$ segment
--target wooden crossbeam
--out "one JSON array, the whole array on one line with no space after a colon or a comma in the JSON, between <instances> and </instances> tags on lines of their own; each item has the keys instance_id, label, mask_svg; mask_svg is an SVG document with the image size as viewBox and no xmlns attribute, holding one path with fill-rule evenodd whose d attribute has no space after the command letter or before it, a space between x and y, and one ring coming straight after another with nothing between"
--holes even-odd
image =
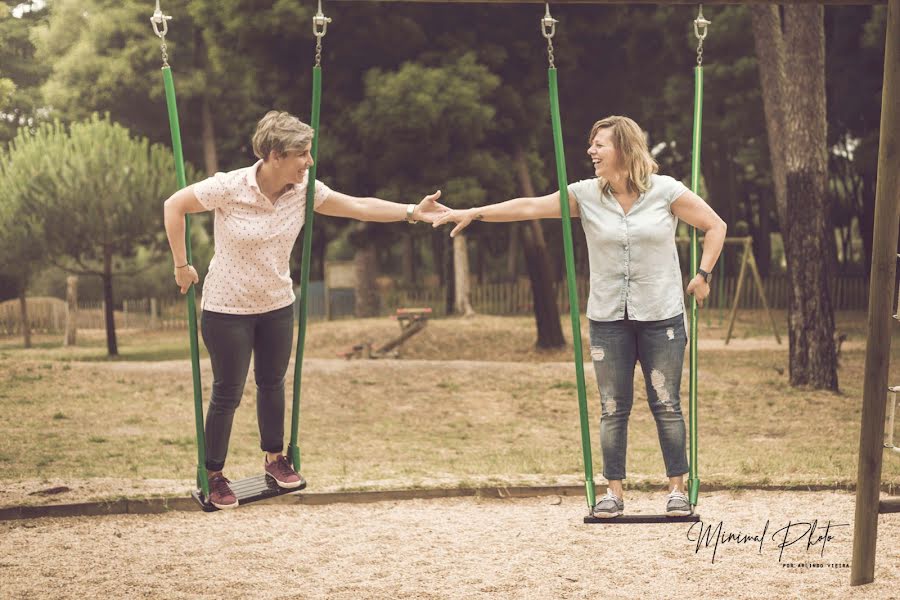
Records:
<instances>
[{"instance_id":1,"label":"wooden crossbeam","mask_svg":"<svg viewBox=\"0 0 900 600\"><path fill-rule=\"evenodd\" d=\"M395 2L441 4L495 4L499 5L520 4L544 4L544 0L326 0L326 3L341 2L369 2L390 3ZM696 5L700 2L685 0L559 0L549 3L553 6L563 4L615 4L619 5L638 4L673 5ZM783 5L810 5L814 4L827 5L875 5L886 4L888 0L782 0L776 3ZM772 0L705 0L701 3L707 5L762 4L772 4Z\"/></svg>"}]
</instances>

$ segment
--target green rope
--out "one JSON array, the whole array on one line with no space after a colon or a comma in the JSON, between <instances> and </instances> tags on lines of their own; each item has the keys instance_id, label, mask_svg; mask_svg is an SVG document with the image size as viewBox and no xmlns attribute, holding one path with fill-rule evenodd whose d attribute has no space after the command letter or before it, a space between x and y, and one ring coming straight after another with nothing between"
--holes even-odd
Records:
<instances>
[{"instance_id":1,"label":"green rope","mask_svg":"<svg viewBox=\"0 0 900 600\"><path fill-rule=\"evenodd\" d=\"M561 122L558 95L557 72L555 68L549 68L548 72L551 116L557 173L559 188L568 295L571 320L580 419L582 447L584 462L586 499L590 509L595 505L595 492L593 480L592 458L581 339L580 310L576 283L571 220L569 205Z\"/></svg>"},{"instance_id":2,"label":"green rope","mask_svg":"<svg viewBox=\"0 0 900 600\"><path fill-rule=\"evenodd\" d=\"M690 347L689 370L690 375L689 392L689 425L690 447L689 496L692 505L697 505L700 482L698 475L698 443L697 439L698 411L697 393L698 389L698 352L697 345L698 323L698 310L696 298L691 295L690 308ZM698 65L695 69L695 84L691 190L698 194L700 179L700 163L703 75L702 66ZM699 253L698 234L696 228L691 227L690 258L690 275L696 274L699 267Z\"/></svg>"},{"instance_id":3,"label":"green rope","mask_svg":"<svg viewBox=\"0 0 900 600\"><path fill-rule=\"evenodd\" d=\"M202 389L200 376L199 349L197 327L195 287L192 283L187 292L187 304L193 385L197 447L197 485L206 498L209 494L208 474L205 466L206 462L204 422L202 400ZM169 65L162 67L163 78L175 164L178 189L182 189L187 186L185 171L173 77ZM192 264L191 231L191 215L185 215L185 233L186 255L188 263Z\"/></svg>"},{"instance_id":4,"label":"green rope","mask_svg":"<svg viewBox=\"0 0 900 600\"><path fill-rule=\"evenodd\" d=\"M291 439L288 454L295 470L299 473L301 469L301 459L298 444L300 400L302 372L308 309L308 285L312 246L318 144L321 96L321 67L316 65L313 69L313 88L311 126L314 130L311 152L314 164L308 172L305 212L303 250L301 262L301 275L299 309L299 324L293 387Z\"/></svg>"}]
</instances>

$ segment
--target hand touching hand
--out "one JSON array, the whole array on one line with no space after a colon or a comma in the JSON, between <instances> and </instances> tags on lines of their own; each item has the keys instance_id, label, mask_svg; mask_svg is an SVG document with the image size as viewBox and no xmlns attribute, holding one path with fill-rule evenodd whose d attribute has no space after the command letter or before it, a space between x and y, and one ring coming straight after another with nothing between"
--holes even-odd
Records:
<instances>
[{"instance_id":1,"label":"hand touching hand","mask_svg":"<svg viewBox=\"0 0 900 600\"><path fill-rule=\"evenodd\" d=\"M450 210L449 208L437 202L441 195L441 191L439 190L432 194L424 197L422 201L418 204L414 210L413 215L414 220L432 223L438 218Z\"/></svg>"},{"instance_id":2,"label":"hand touching hand","mask_svg":"<svg viewBox=\"0 0 900 600\"><path fill-rule=\"evenodd\" d=\"M451 231L450 236L454 237L469 225L475 218L475 212L471 209L465 210L449 210L433 222L433 228L451 222L456 223L456 227Z\"/></svg>"}]
</instances>

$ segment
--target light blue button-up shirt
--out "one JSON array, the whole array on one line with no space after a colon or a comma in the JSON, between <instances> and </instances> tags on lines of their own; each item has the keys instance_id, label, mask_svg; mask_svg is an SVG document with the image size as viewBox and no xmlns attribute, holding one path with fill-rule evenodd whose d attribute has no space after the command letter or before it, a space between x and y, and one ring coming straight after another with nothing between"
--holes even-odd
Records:
<instances>
[{"instance_id":1,"label":"light blue button-up shirt","mask_svg":"<svg viewBox=\"0 0 900 600\"><path fill-rule=\"evenodd\" d=\"M686 186L671 177L653 174L649 189L640 196L627 214L611 194L603 193L597 178L582 180L568 186L568 191L577 201L587 242L590 271L590 293L587 305L587 318L597 321L624 320L627 309L628 320L653 321L671 318L684 312L681 270L675 240L678 219L671 211L671 203L687 190Z\"/></svg>"}]
</instances>

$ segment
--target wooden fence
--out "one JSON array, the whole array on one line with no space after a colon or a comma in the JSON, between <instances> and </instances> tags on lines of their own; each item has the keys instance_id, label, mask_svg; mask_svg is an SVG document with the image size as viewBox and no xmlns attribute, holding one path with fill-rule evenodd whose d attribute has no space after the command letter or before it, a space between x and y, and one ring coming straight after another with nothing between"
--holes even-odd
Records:
<instances>
[{"instance_id":1,"label":"wooden fence","mask_svg":"<svg viewBox=\"0 0 900 600\"><path fill-rule=\"evenodd\" d=\"M131 299L123 301L114 311L116 329L139 329L152 330L187 329L186 301L182 298L169 299ZM474 285L471 291L471 302L475 311L482 314L505 315L525 315L533 313L533 300L529 281ZM413 290L392 290L382 293L380 299L380 314L387 315L402 307L431 307L435 316L446 315L445 289L441 288ZM29 317L33 331L39 333L60 333L64 331L67 308L64 301L56 298L30 298L28 303ZM839 277L832 280L832 302L835 310L867 310L868 283L864 277ZM78 329L106 329L103 302L79 302ZM772 309L787 309L790 289L786 276L773 276L765 280L766 297ZM713 280L709 306L713 308L730 308L737 284L737 277L731 277L724 280ZM18 335L20 331L19 300L10 300L0 304L0 335ZM763 308L754 282L748 277L744 282L739 307L745 309ZM565 283L560 283L555 290L560 313L569 311ZM311 293L310 316L312 320L325 318L321 299L316 299ZM580 279L577 283L581 307L584 311L588 290L588 279ZM352 303L343 308L335 317L352 317Z\"/></svg>"}]
</instances>

